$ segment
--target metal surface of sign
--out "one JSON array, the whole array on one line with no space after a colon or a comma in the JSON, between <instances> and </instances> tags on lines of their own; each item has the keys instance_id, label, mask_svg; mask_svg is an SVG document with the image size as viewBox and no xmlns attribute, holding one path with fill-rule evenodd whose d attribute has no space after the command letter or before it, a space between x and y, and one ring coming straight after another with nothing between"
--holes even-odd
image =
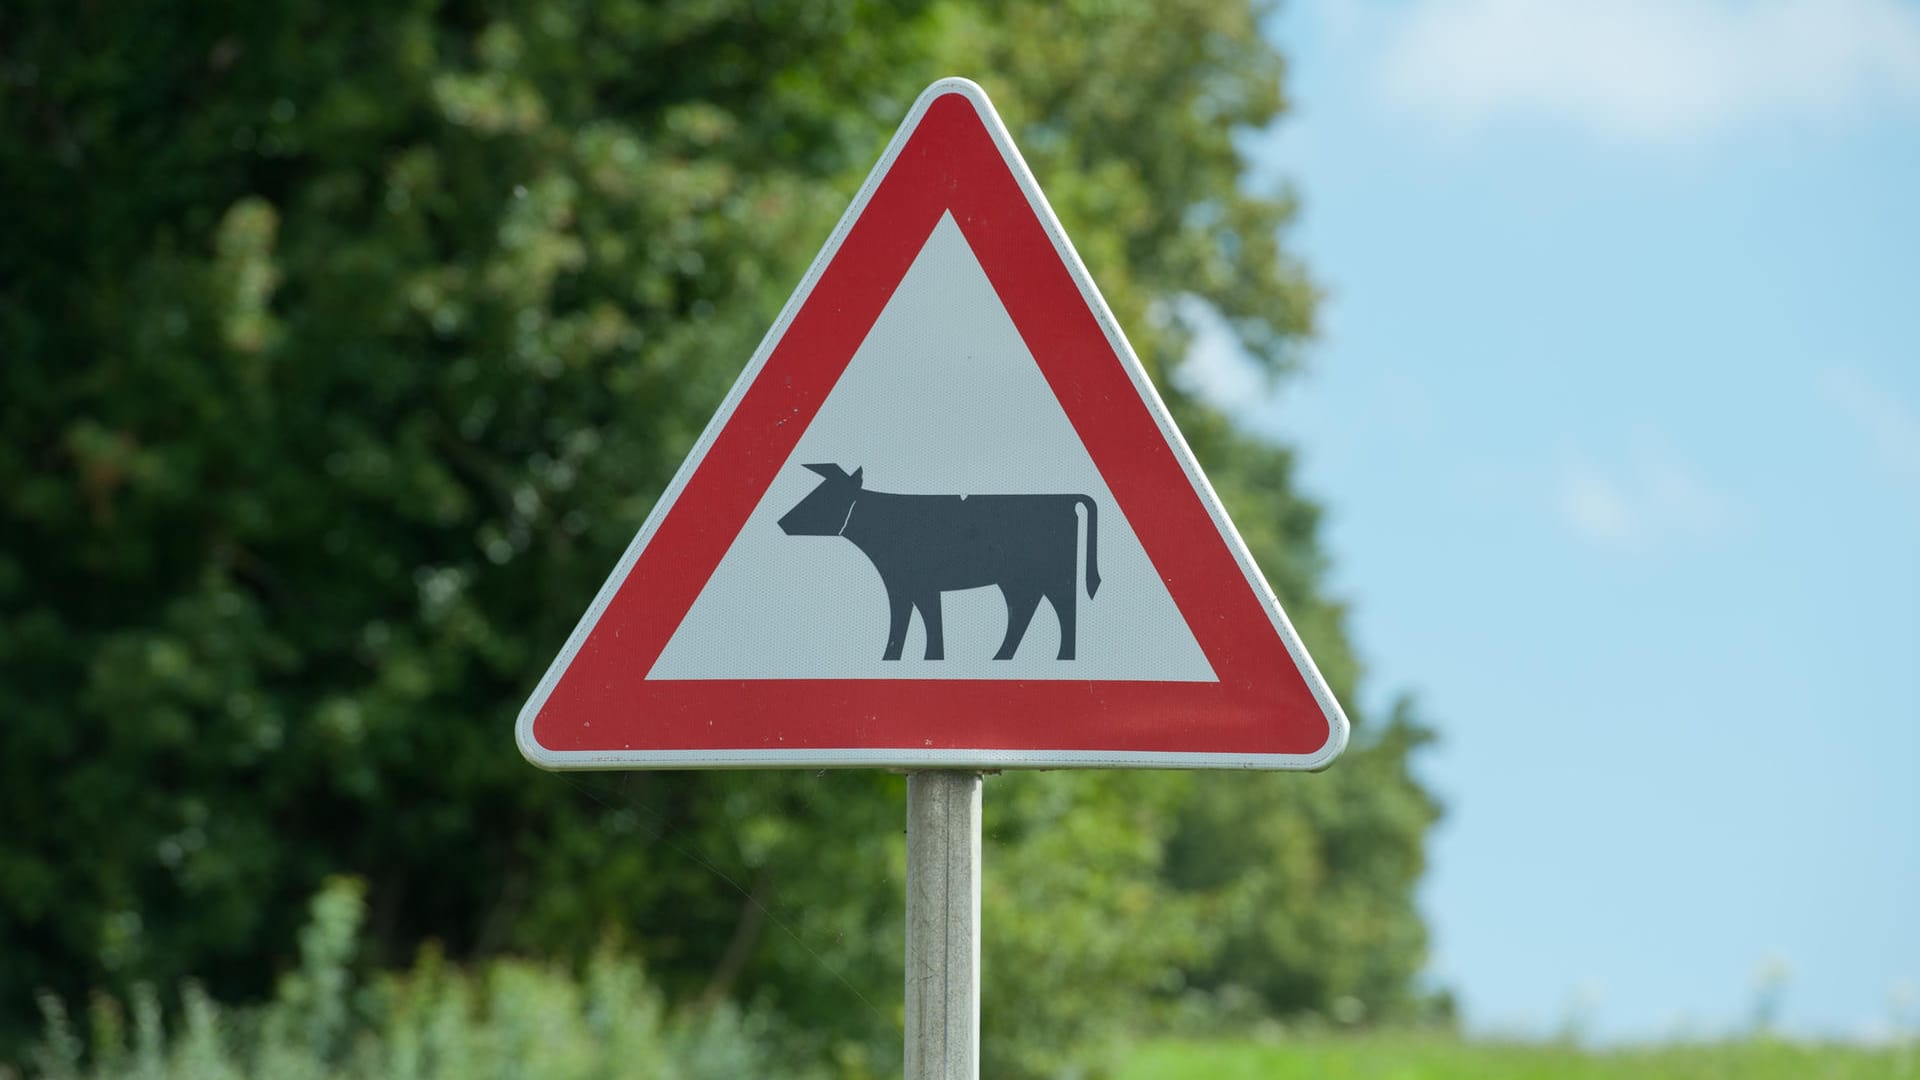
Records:
<instances>
[{"instance_id":1,"label":"metal surface of sign","mask_svg":"<svg viewBox=\"0 0 1920 1080\"><path fill-rule=\"evenodd\" d=\"M805 278L520 715L517 739L528 760L548 768L705 768L791 766L1321 768L1343 749L1348 726L981 89L958 79L939 82L922 95Z\"/></svg>"}]
</instances>

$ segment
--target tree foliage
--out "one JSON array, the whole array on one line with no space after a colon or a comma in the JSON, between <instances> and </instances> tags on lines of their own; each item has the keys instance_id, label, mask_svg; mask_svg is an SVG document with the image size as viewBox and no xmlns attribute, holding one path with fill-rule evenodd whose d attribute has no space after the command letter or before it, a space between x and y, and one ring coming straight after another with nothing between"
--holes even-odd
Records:
<instances>
[{"instance_id":1,"label":"tree foliage","mask_svg":"<svg viewBox=\"0 0 1920 1080\"><path fill-rule=\"evenodd\" d=\"M1359 676L1338 603L1324 594L1316 508L1295 490L1288 452L1248 438L1165 379L1185 353L1194 299L1223 315L1249 353L1282 374L1312 327L1313 287L1279 246L1292 198L1249 189L1235 135L1279 116L1281 64L1245 5L1198 0L1056 4L566 0L152 5L22 0L0 16L0 533L0 1028L31 1026L31 991L197 977L222 996L264 994L317 883L342 870L367 879L371 957L394 964L431 939L458 959L514 950L580 959L616 928L677 998L743 998L777 1011L820 1059L882 1070L897 1050L902 781L885 773L560 776L535 773L512 749L512 715L683 456L920 87L954 71L984 82L1337 694L1352 707ZM1238 987L1276 1011L1412 1008L1424 941L1411 896L1434 807L1406 767L1422 728L1402 713L1360 724L1357 748L1319 777L1052 774L997 777L988 786L987 1050L999 1074L1050 1069L1065 1046L1147 1002Z\"/></svg>"}]
</instances>

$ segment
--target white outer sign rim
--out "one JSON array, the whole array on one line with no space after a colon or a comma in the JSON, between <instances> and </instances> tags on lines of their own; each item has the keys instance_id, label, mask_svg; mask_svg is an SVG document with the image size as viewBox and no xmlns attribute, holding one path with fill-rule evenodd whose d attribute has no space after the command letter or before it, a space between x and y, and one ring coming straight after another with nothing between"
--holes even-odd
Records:
<instances>
[{"instance_id":1,"label":"white outer sign rim","mask_svg":"<svg viewBox=\"0 0 1920 1080\"><path fill-rule=\"evenodd\" d=\"M1019 769L1080 768L1147 768L1314 771L1325 768L1347 747L1351 725L1199 467L1194 456L982 88L970 80L956 77L938 80L921 94L813 263L518 716L515 741L528 762L549 770L869 767ZM755 380L932 102L948 93L964 95L973 105L1144 402L1326 718L1330 737L1319 750L1306 754L1242 754L1211 752L877 748L658 750L549 750L534 739L534 719Z\"/></svg>"}]
</instances>

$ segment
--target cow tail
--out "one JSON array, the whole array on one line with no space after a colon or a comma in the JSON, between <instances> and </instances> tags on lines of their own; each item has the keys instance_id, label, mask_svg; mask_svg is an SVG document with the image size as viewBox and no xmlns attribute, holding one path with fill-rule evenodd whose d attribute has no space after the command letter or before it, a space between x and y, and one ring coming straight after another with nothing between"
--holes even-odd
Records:
<instances>
[{"instance_id":1,"label":"cow tail","mask_svg":"<svg viewBox=\"0 0 1920 1080\"><path fill-rule=\"evenodd\" d=\"M1090 598L1095 595L1100 583L1100 578L1097 565L1097 505L1091 497L1083 496L1075 496L1075 502L1086 506L1086 582L1087 594Z\"/></svg>"}]
</instances>

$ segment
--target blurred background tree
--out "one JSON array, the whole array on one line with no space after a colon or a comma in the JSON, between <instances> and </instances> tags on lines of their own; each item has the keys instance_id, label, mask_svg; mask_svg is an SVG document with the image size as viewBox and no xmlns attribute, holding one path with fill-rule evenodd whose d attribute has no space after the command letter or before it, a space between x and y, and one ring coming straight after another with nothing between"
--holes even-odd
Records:
<instances>
[{"instance_id":1,"label":"blurred background tree","mask_svg":"<svg viewBox=\"0 0 1920 1080\"><path fill-rule=\"evenodd\" d=\"M1278 245L1295 206L1288 191L1253 191L1235 136L1279 118L1283 66L1246 3L855 3L591 0L87 4L19 0L0 9L0 877L0 1047L34 1028L33 989L65 994L194 976L224 1000L261 996L291 963L307 897L336 872L367 881L367 963L399 965L430 940L458 960L516 952L582 963L611 934L642 955L671 1001L742 1000L781 1018L794 1052L884 1074L898 1055L902 780L882 772L552 776L528 768L511 745L514 713L710 415L917 92L940 74L969 73L987 87L1315 657L1351 711L1360 677L1317 538L1318 509L1294 488L1289 452L1245 436L1170 379L1206 306L1279 378L1313 330L1314 287ZM1323 775L1050 774L997 777L988 784L986 1050L992 1075L1043 1074L1114 1027L1174 1005L1237 1000L1265 1013L1395 1017L1420 1009L1424 934L1412 898L1435 805L1407 767L1425 731L1407 708L1357 721L1355 748Z\"/></svg>"}]
</instances>

